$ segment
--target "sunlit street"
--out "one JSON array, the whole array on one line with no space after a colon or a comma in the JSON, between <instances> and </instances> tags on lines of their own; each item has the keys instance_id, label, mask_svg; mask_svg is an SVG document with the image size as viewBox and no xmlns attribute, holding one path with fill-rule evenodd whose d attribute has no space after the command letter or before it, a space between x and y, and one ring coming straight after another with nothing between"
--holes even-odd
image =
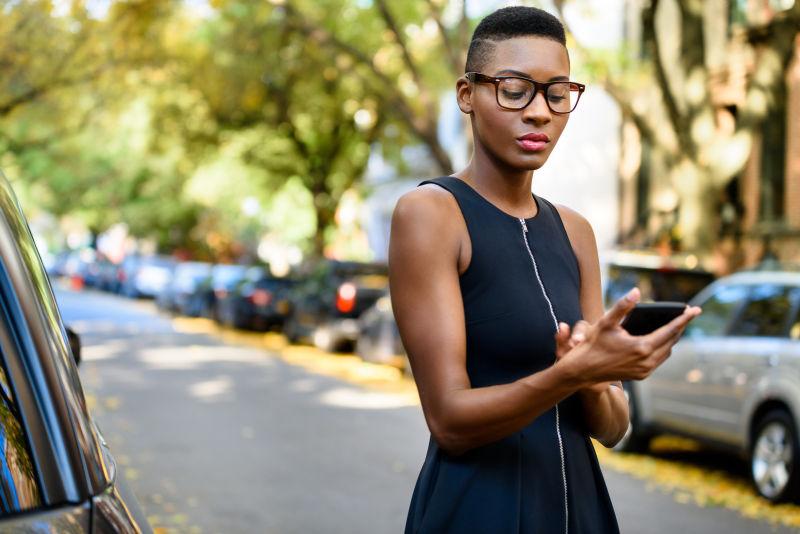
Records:
<instances>
[{"instance_id":1,"label":"sunlit street","mask_svg":"<svg viewBox=\"0 0 800 534\"><path fill-rule=\"evenodd\" d=\"M158 314L150 301L132 301L94 292L76 292L60 288L58 295L65 321L81 333L85 346L81 375L102 432L115 451L153 526L170 532L391 533L402 531L408 502L425 451L427 431L420 408L401 385L368 385L375 374L352 372L348 381L331 377L331 366L301 357L302 351L319 352L312 348L295 347L297 364L290 364L276 351L252 343L258 336L228 333L228 342L202 322L188 323ZM791 528L770 526L768 522L745 519L738 512L714 506L701 507L659 487L656 481L641 480L606 466L605 475L624 532L655 533L673 531L689 523L696 532L792 532ZM710 473L720 467L702 459L694 466ZM675 462L686 462L687 454L674 453Z\"/></svg>"}]
</instances>

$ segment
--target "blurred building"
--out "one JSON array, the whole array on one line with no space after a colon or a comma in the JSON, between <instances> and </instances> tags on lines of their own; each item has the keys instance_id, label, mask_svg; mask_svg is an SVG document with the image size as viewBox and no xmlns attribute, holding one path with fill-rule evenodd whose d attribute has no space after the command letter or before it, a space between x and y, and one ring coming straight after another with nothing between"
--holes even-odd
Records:
<instances>
[{"instance_id":1,"label":"blurred building","mask_svg":"<svg viewBox=\"0 0 800 534\"><path fill-rule=\"evenodd\" d=\"M701 222L714 230L714 239L698 252L706 260L705 265L720 274L755 265L765 259L774 259L789 264L800 264L800 40L794 35L794 56L785 73L785 82L768 96L775 102L762 124L754 130L750 153L745 166L718 193L718 197L697 200L712 204L713 218ZM735 127L748 95L746 89L761 61L775 61L766 45L768 24L794 6L796 0L710 0L703 3L704 17L703 37L710 98L715 111L714 122L718 131ZM639 143L632 124L623 126L624 149L621 165L619 240L622 246L659 249L666 254L680 249L679 202L674 178L670 180L667 169L646 140ZM634 49L631 54L639 59L652 59L642 43L642 9L648 4L643 0L628 0L626 7L626 33ZM660 2L657 22L663 48L674 46L681 29L669 25L679 21L677 4L672 0ZM676 86L690 83L689 79L677 79ZM637 36L641 49L636 51Z\"/></svg>"}]
</instances>

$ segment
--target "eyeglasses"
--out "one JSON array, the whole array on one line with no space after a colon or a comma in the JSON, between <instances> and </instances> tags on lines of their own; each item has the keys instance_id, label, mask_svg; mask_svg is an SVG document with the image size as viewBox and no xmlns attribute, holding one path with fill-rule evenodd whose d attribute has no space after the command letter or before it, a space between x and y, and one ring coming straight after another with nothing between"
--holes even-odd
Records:
<instances>
[{"instance_id":1,"label":"eyeglasses","mask_svg":"<svg viewBox=\"0 0 800 534\"><path fill-rule=\"evenodd\" d=\"M584 84L568 81L538 82L525 77L509 76L492 77L475 72L468 72L465 76L474 83L491 83L495 85L497 102L500 107L511 110L521 110L528 106L533 100L538 92L542 91L545 96L545 100L551 112L558 114L567 114L574 110L585 88Z\"/></svg>"}]
</instances>

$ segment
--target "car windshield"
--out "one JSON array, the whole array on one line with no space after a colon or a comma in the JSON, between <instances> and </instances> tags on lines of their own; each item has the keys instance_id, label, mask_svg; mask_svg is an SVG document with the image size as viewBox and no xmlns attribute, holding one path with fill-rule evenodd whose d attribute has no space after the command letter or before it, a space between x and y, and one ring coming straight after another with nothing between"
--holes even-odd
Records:
<instances>
[{"instance_id":1,"label":"car windshield","mask_svg":"<svg viewBox=\"0 0 800 534\"><path fill-rule=\"evenodd\" d=\"M214 268L214 282L218 284L224 284L232 282L245 276L247 270L247 266L235 265L219 265Z\"/></svg>"}]
</instances>

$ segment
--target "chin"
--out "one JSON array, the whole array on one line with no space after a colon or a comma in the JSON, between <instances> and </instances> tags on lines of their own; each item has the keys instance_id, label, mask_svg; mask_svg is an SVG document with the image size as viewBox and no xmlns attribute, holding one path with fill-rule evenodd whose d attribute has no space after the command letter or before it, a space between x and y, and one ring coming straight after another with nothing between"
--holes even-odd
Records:
<instances>
[{"instance_id":1,"label":"chin","mask_svg":"<svg viewBox=\"0 0 800 534\"><path fill-rule=\"evenodd\" d=\"M530 155L526 155L522 157L517 157L509 163L511 167L521 170L526 170L533 171L537 170L543 166L549 158L549 154L532 154Z\"/></svg>"}]
</instances>

